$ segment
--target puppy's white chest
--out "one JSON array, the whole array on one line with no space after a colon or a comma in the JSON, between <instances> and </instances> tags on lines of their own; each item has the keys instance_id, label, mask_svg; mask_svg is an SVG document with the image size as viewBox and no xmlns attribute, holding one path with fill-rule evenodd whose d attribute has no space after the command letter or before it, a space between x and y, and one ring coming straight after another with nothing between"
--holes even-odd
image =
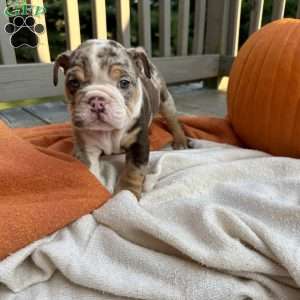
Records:
<instances>
[{"instance_id":1,"label":"puppy's white chest","mask_svg":"<svg viewBox=\"0 0 300 300\"><path fill-rule=\"evenodd\" d=\"M89 133L85 135L84 140L88 153L90 151L95 152L93 151L97 150L106 155L109 155L117 153L121 153L121 145L120 147L121 142L122 132L116 131L117 132L107 131L97 131L93 132L89 132Z\"/></svg>"}]
</instances>

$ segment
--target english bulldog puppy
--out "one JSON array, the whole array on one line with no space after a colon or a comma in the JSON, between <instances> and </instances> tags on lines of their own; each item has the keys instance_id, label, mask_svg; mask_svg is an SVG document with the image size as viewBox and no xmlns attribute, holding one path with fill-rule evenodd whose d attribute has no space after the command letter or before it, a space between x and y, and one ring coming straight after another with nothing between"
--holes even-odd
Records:
<instances>
[{"instance_id":1,"label":"english bulldog puppy","mask_svg":"<svg viewBox=\"0 0 300 300\"><path fill-rule=\"evenodd\" d=\"M65 94L71 117L75 141L74 152L75 156L88 166L94 175L98 177L99 171L100 156L104 154L108 155L126 152L126 163L115 191L126 189L134 193L136 197L140 198L149 158L149 145L148 130L154 115L159 112L165 119L174 137L173 148L187 148L187 140L177 119L174 101L156 67L152 64L143 48L133 48L127 49L120 44L112 40L95 40L84 41L75 51L67 51L59 55L54 64L53 82L56 86L58 82L58 70L62 66L65 76Z\"/></svg>"}]
</instances>

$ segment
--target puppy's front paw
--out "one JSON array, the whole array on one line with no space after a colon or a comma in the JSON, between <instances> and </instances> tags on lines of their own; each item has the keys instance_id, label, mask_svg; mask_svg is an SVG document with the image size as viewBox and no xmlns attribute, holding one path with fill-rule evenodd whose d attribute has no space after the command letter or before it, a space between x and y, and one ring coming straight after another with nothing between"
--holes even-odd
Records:
<instances>
[{"instance_id":1,"label":"puppy's front paw","mask_svg":"<svg viewBox=\"0 0 300 300\"><path fill-rule=\"evenodd\" d=\"M187 145L189 149L193 149L195 147L194 142L193 140L189 139L187 139Z\"/></svg>"},{"instance_id":2,"label":"puppy's front paw","mask_svg":"<svg viewBox=\"0 0 300 300\"><path fill-rule=\"evenodd\" d=\"M114 193L115 194L121 191L122 190L128 190L134 194L138 200L141 198L142 190L142 184L141 186L133 185L129 184L125 182L120 182L117 186Z\"/></svg>"},{"instance_id":3,"label":"puppy's front paw","mask_svg":"<svg viewBox=\"0 0 300 300\"><path fill-rule=\"evenodd\" d=\"M145 175L145 171L146 173L145 167L137 167L132 164L128 164L125 168L121 176L118 184L115 190L115 194L121 190L129 190L137 197L138 201L141 197Z\"/></svg>"},{"instance_id":4,"label":"puppy's front paw","mask_svg":"<svg viewBox=\"0 0 300 300\"><path fill-rule=\"evenodd\" d=\"M177 150L182 149L187 149L188 147L188 141L186 137L183 132L182 133L174 135L174 140L172 144L173 149Z\"/></svg>"}]
</instances>

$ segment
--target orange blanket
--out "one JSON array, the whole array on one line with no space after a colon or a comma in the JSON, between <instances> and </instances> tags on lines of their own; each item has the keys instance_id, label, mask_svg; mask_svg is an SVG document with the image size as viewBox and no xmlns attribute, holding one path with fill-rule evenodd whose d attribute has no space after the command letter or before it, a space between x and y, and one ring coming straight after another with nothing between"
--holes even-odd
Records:
<instances>
[{"instance_id":1,"label":"orange blanket","mask_svg":"<svg viewBox=\"0 0 300 300\"><path fill-rule=\"evenodd\" d=\"M85 214L90 212L99 207L111 197L110 193L89 172L87 168L71 156L72 146L71 130L69 124L50 125L24 129L10 129L0 122L0 259L1 259L32 242L54 232ZM233 132L228 121L223 119L203 117L182 117L181 121L187 135L194 138L204 139L238 145L242 145ZM151 127L150 139L152 150L161 148L172 141L172 137L168 132L163 121L158 118Z\"/></svg>"}]
</instances>

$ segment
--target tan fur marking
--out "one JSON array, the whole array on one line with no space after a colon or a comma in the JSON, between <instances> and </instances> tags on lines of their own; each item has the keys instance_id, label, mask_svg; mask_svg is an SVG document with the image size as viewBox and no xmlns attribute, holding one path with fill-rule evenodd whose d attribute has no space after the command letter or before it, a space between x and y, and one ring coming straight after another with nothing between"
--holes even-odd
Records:
<instances>
[{"instance_id":1,"label":"tan fur marking","mask_svg":"<svg viewBox=\"0 0 300 300\"><path fill-rule=\"evenodd\" d=\"M110 73L110 77L114 80L119 80L121 77L122 76L127 74L127 72L119 66L112 66Z\"/></svg>"},{"instance_id":2,"label":"tan fur marking","mask_svg":"<svg viewBox=\"0 0 300 300\"><path fill-rule=\"evenodd\" d=\"M121 175L118 186L116 190L116 192L117 192L124 189L131 191L138 199L140 199L142 191L146 172L146 168L144 167L139 168L135 166L131 163L127 163Z\"/></svg>"}]
</instances>

